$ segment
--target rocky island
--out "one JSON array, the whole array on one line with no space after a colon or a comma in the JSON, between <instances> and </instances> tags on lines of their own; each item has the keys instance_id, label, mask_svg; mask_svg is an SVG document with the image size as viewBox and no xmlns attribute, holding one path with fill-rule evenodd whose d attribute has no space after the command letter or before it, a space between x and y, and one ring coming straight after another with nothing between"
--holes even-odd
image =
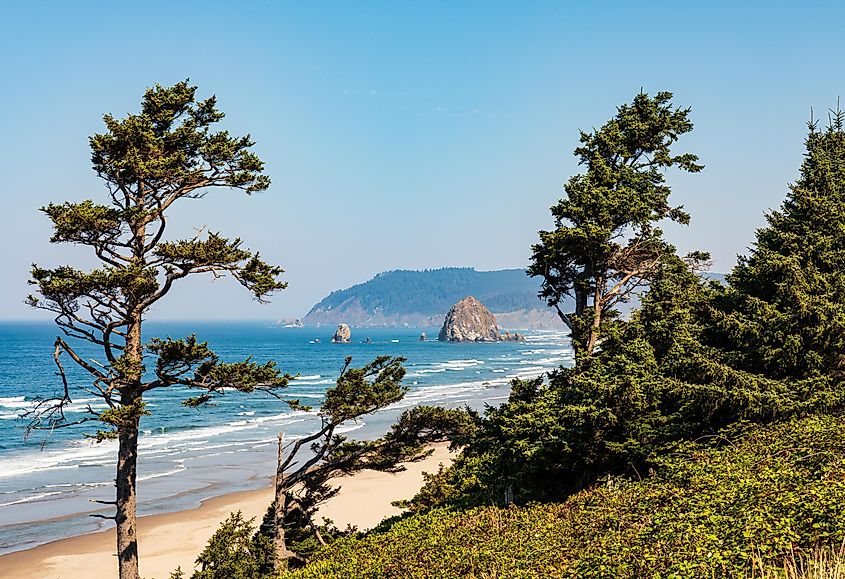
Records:
<instances>
[{"instance_id":1,"label":"rocky island","mask_svg":"<svg viewBox=\"0 0 845 579\"><path fill-rule=\"evenodd\" d=\"M524 337L519 334L501 333L495 317L482 303L472 296L467 296L452 306L446 316L438 337L438 341L461 342L471 341L476 342L519 341L524 341Z\"/></svg>"},{"instance_id":2,"label":"rocky island","mask_svg":"<svg viewBox=\"0 0 845 579\"><path fill-rule=\"evenodd\" d=\"M351 340L351 331L350 326L344 323L338 324L338 326L332 338L332 343L349 343Z\"/></svg>"}]
</instances>

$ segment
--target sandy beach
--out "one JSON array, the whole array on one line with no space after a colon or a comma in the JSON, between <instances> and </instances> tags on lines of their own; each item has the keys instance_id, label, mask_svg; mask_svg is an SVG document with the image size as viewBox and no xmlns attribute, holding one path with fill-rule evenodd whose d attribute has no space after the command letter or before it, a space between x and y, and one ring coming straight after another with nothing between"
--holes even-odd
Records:
<instances>
[{"instance_id":1,"label":"sandy beach","mask_svg":"<svg viewBox=\"0 0 845 579\"><path fill-rule=\"evenodd\" d=\"M141 517L138 524L139 532L140 572L145 579L166 579L177 566L190 573L194 560L218 526L231 512L241 510L246 517L260 520L272 500L272 487L258 490L234 493L206 500L197 508L179 512ZM390 502L412 496L422 485L422 472L436 472L439 463L449 464L450 456L446 444L435 445L433 454L423 461L406 465L407 471L394 474L364 471L355 476L338 479L343 490L320 509L320 516L331 518L340 528L349 523L363 529L371 528L385 517L400 513ZM0 577L20 579L86 579L117 576L117 562L114 553L114 529L56 541L27 550L0 556Z\"/></svg>"}]
</instances>

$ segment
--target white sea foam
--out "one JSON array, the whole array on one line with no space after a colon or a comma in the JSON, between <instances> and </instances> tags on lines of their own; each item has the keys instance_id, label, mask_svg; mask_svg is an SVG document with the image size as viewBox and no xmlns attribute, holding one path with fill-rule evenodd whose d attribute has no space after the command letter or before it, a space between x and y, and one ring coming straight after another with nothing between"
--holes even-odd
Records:
<instances>
[{"instance_id":1,"label":"white sea foam","mask_svg":"<svg viewBox=\"0 0 845 579\"><path fill-rule=\"evenodd\" d=\"M187 468L182 460L176 460L177 467L168 471L160 472L138 477L139 482L171 475L187 470Z\"/></svg>"},{"instance_id":2,"label":"white sea foam","mask_svg":"<svg viewBox=\"0 0 845 579\"><path fill-rule=\"evenodd\" d=\"M518 365L529 365L533 366L542 365L556 365L560 363L561 359L557 357L549 357L545 358L526 360L521 360Z\"/></svg>"},{"instance_id":3,"label":"white sea foam","mask_svg":"<svg viewBox=\"0 0 845 579\"><path fill-rule=\"evenodd\" d=\"M0 479L15 477L43 471L97 467L111 464L114 460L117 448L116 441L105 441L99 444L89 440L76 440L68 442L63 448L47 450L37 453L17 453L0 456ZM233 422L228 424L204 427L188 430L182 429L170 432L159 433L143 436L139 439L139 449L142 455L151 455L166 456L171 453L202 449L210 438L233 432L258 428L261 423L268 422L294 423L304 420L309 414L302 411L297 411Z\"/></svg>"},{"instance_id":4,"label":"white sea foam","mask_svg":"<svg viewBox=\"0 0 845 579\"><path fill-rule=\"evenodd\" d=\"M49 492L40 493L8 502L0 503L0 507L9 506L17 504L27 503L37 501L46 497L51 496L63 494L64 491L55 491Z\"/></svg>"},{"instance_id":5,"label":"white sea foam","mask_svg":"<svg viewBox=\"0 0 845 579\"><path fill-rule=\"evenodd\" d=\"M303 411L297 411L293 412L289 412L263 417L259 417L248 421L255 424L273 421L284 421L288 423L300 422L306 418L310 413Z\"/></svg>"},{"instance_id":6,"label":"white sea foam","mask_svg":"<svg viewBox=\"0 0 845 579\"><path fill-rule=\"evenodd\" d=\"M30 401L26 401L25 396L18 396L14 397L0 397L0 407L11 409L27 409L32 407L33 403Z\"/></svg>"},{"instance_id":7,"label":"white sea foam","mask_svg":"<svg viewBox=\"0 0 845 579\"><path fill-rule=\"evenodd\" d=\"M359 420L358 422L346 424L339 427L335 429L335 432L340 434L349 432L363 428L367 424L363 420ZM296 438L301 438L300 436Z\"/></svg>"},{"instance_id":8,"label":"white sea foam","mask_svg":"<svg viewBox=\"0 0 845 579\"><path fill-rule=\"evenodd\" d=\"M291 387L295 388L298 387L307 387L319 385L323 385L334 384L336 380L328 378L320 378L322 379L304 380L296 380L292 382Z\"/></svg>"}]
</instances>

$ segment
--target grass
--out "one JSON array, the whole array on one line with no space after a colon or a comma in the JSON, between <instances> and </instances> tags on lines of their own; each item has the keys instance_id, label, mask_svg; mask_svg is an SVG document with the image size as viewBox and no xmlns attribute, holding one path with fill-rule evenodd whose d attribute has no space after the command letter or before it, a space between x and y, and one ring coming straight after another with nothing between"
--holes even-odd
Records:
<instances>
[{"instance_id":1,"label":"grass","mask_svg":"<svg viewBox=\"0 0 845 579\"><path fill-rule=\"evenodd\" d=\"M761 557L755 556L754 567L751 575L751 579L845 579L845 541L838 548L831 546L817 547L810 553L793 552L784 558L782 565L774 566L766 564Z\"/></svg>"}]
</instances>

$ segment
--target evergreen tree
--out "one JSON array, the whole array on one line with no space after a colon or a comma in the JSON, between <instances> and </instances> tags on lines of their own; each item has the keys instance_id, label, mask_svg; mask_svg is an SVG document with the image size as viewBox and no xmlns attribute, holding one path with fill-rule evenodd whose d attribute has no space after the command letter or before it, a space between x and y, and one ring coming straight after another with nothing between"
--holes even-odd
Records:
<instances>
[{"instance_id":1,"label":"evergreen tree","mask_svg":"<svg viewBox=\"0 0 845 579\"><path fill-rule=\"evenodd\" d=\"M244 579L260 579L275 571L279 572L305 564L312 553L336 538L350 534L354 529L339 530L328 520L319 525L315 520L318 507L341 491L335 477L353 474L365 469L387 472L399 472L405 469L402 463L419 461L431 454L430 443L449 439L471 427L465 411L431 406L417 406L405 411L383 436L372 440L353 440L337 432L341 427L401 401L408 389L400 384L405 374L402 358L381 356L360 368L351 368L351 357L347 359L334 387L327 390L323 405L317 412L322 425L315 432L286 443L280 432L274 498L258 531L237 512L223 523L198 559L193 579L240 577ZM290 406L307 411L312 409L290 400Z\"/></svg>"},{"instance_id":2,"label":"evergreen tree","mask_svg":"<svg viewBox=\"0 0 845 579\"><path fill-rule=\"evenodd\" d=\"M586 173L573 176L565 186L566 197L551 208L555 223L555 230L539 232L541 243L534 245L528 273L543 279L541 294L572 332L572 342L578 359L591 356L616 315L616 306L629 298L636 289L645 286L659 267L667 248L657 223L665 218L686 225L690 217L683 209L669 205L670 188L665 181L664 171L674 167L686 172L698 172L704 167L697 163L698 157L689 153L672 155L672 147L680 136L693 130L688 108L672 107L670 92L659 92L653 98L643 93L637 94L632 103L620 106L615 117L593 132L581 132L581 146L575 149L575 154L586 168ZM567 296L574 299L575 312L564 312L563 303Z\"/></svg>"},{"instance_id":3,"label":"evergreen tree","mask_svg":"<svg viewBox=\"0 0 845 579\"><path fill-rule=\"evenodd\" d=\"M275 554L272 540L255 530L254 520L245 520L239 510L228 517L214 533L196 560L197 570L191 575L191 579L270 579L276 576L274 566ZM176 577L185 577L181 570L176 571Z\"/></svg>"},{"instance_id":4,"label":"evergreen tree","mask_svg":"<svg viewBox=\"0 0 845 579\"><path fill-rule=\"evenodd\" d=\"M118 439L115 514L120 579L137 579L136 486L139 422L148 411L145 400L156 390L176 386L192 388L200 393L185 400L186 406L197 407L229 387L244 392L259 390L273 391L286 386L290 377L280 372L272 361L260 364L250 360L226 364L204 343L195 338L142 340L142 327L148 311L169 293L175 283L194 274L230 275L260 301L287 285L277 279L284 270L263 261L258 254L243 248L240 238L228 239L213 232L190 239L169 241L165 237L170 209L175 203L203 197L211 188L239 189L249 194L267 189L270 182L248 136L238 137L211 128L225 116L216 107L215 97L197 101L195 88L186 81L170 87L155 86L144 94L141 111L121 119L105 114L106 132L90 137L93 168L108 188L109 204L97 204L90 200L49 205L41 210L53 221L52 242L77 244L91 249L102 265L88 272L67 265L51 269L33 266L31 282L38 292L27 299L32 306L51 312L65 336L55 338L54 358L64 388L57 397L42 399L32 413L31 429L51 429L94 420L102 425L96 436L98 440ZM88 415L77 421L67 421L64 411L76 389L101 399L107 408L101 412L90 407ZM65 355L91 376L89 385L71 386L61 360ZM101 359L94 361L80 355L73 342L82 340L101 347Z\"/></svg>"},{"instance_id":5,"label":"evergreen tree","mask_svg":"<svg viewBox=\"0 0 845 579\"><path fill-rule=\"evenodd\" d=\"M805 156L798 180L793 184L780 208L767 215L768 225L758 230L755 242L747 256L741 256L737 265L728 277L730 286L715 313L718 331L714 338L715 343L727 352L732 366L777 379L835 378L840 380L845 369L845 131L843 127L845 113L836 110L828 127L820 131L815 121L809 124Z\"/></svg>"},{"instance_id":6,"label":"evergreen tree","mask_svg":"<svg viewBox=\"0 0 845 579\"><path fill-rule=\"evenodd\" d=\"M296 439L286 446L280 433L274 502L272 508L272 537L275 545L277 569L285 569L291 560L302 564L306 554L298 550L310 536L323 543L321 528L313 521L319 505L336 495L341 488L332 480L339 475L351 475L365 469L396 473L405 469L401 463L419 461L431 454L430 443L444 440L466 427L466 414L462 411L429 406L415 407L403 413L386 434L374 440L351 440L336 431L341 427L403 400L408 389L400 384L405 374L402 358L382 356L360 368L351 368L351 357L347 357L335 386L327 390L323 404L318 413L322 428L307 436ZM323 528L336 535L337 529Z\"/></svg>"},{"instance_id":7,"label":"evergreen tree","mask_svg":"<svg viewBox=\"0 0 845 579\"><path fill-rule=\"evenodd\" d=\"M514 381L509 402L476 417L476 426L454 466L434 476L415 500L418 508L444 501L500 502L558 498L612 473L643 477L658 456L675 441L717 434L720 429L739 421L766 423L808 413L835 412L845 407L845 388L841 388L845 347L845 115L837 111L824 131L811 122L800 179L793 185L781 208L767 216L768 226L758 230L755 245L728 276L729 286L705 282L696 272L705 253L681 260L668 245L639 308L629 320L606 327L600 350L571 369L559 369L546 380Z\"/></svg>"}]
</instances>

